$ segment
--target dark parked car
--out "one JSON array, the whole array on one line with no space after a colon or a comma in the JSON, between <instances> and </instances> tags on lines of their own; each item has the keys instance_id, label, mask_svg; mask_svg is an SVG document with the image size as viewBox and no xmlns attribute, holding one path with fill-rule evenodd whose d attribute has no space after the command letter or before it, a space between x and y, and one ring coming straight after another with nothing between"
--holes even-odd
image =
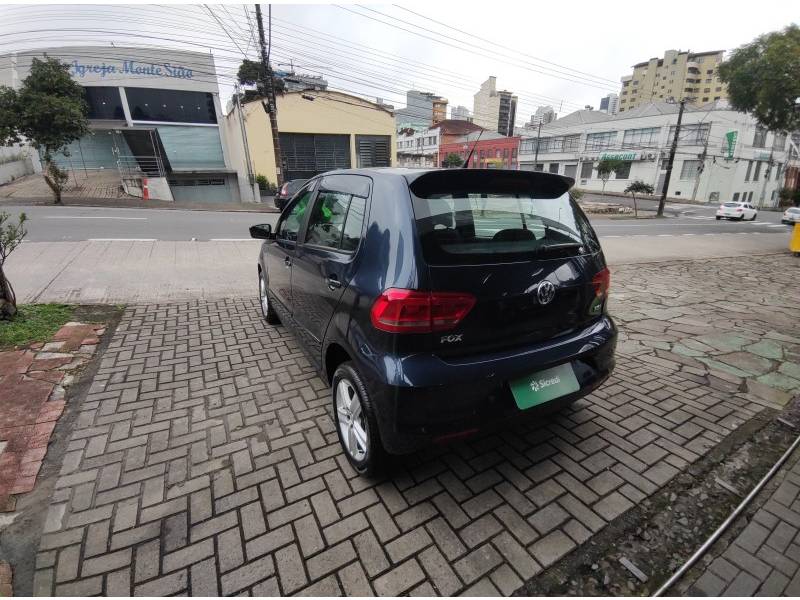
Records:
<instances>
[{"instance_id":1,"label":"dark parked car","mask_svg":"<svg viewBox=\"0 0 800 600\"><path fill-rule=\"evenodd\" d=\"M286 204L294 195L308 180L304 179L295 179L284 183L280 188L274 199L274 203L277 208L282 211Z\"/></svg>"},{"instance_id":2,"label":"dark parked car","mask_svg":"<svg viewBox=\"0 0 800 600\"><path fill-rule=\"evenodd\" d=\"M250 228L251 237L266 239L257 262L261 307L266 322L291 326L332 388L332 409L342 445L351 464L363 475L375 471L386 453L408 453L430 442L467 436L498 420L554 410L591 392L607 379L613 369L617 330L607 311L609 273L598 239L584 214L568 194L572 179L539 172L464 169L416 170L386 168L339 171L311 179L294 197L274 227L259 224Z\"/></svg>"}]
</instances>

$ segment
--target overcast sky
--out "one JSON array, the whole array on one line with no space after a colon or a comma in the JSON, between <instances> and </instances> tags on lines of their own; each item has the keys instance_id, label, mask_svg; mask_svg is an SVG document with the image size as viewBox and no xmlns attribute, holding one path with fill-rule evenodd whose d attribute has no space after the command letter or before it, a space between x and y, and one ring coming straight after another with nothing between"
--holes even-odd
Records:
<instances>
[{"instance_id":1,"label":"overcast sky","mask_svg":"<svg viewBox=\"0 0 800 600\"><path fill-rule=\"evenodd\" d=\"M762 33L783 28L799 16L793 2L766 0L755 3L678 1L670 3L554 2L404 2L397 4L272 4L272 64L293 62L297 71L324 75L332 88L383 99L399 108L404 105L405 90L412 87L446 96L452 105L463 104L472 110L472 96L488 75L496 75L498 87L519 94L518 123L526 121L538 105L553 104L562 115L586 104L598 107L601 96L619 90L619 78L631 71L631 65L674 49L700 51L735 48ZM232 90L233 76L243 55L257 56L251 29L254 5L210 4L212 13L199 4L144 5L59 5L0 5L0 52L67 44L163 45L212 52L216 59L224 105Z\"/></svg>"}]
</instances>

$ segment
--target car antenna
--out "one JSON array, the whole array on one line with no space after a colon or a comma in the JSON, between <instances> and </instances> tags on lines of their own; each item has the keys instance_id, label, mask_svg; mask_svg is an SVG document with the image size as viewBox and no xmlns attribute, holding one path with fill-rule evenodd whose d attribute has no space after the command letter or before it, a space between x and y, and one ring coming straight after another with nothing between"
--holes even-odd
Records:
<instances>
[{"instance_id":1,"label":"car antenna","mask_svg":"<svg viewBox=\"0 0 800 600\"><path fill-rule=\"evenodd\" d=\"M481 130L468 155L465 161L460 168L468 168L469 162L474 151L485 129L481 129Z\"/></svg>"}]
</instances>

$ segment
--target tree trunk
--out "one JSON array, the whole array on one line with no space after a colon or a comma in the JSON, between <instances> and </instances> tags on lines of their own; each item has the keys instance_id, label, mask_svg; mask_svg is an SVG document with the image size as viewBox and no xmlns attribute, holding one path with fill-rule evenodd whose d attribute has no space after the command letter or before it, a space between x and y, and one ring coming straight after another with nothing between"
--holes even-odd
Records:
<instances>
[{"instance_id":1,"label":"tree trunk","mask_svg":"<svg viewBox=\"0 0 800 600\"><path fill-rule=\"evenodd\" d=\"M15 293L10 283L6 277L2 266L0 266L0 319L7 320L13 318L17 311Z\"/></svg>"},{"instance_id":2,"label":"tree trunk","mask_svg":"<svg viewBox=\"0 0 800 600\"><path fill-rule=\"evenodd\" d=\"M632 194L633 201L634 205L635 217L638 218L638 211L635 194Z\"/></svg>"},{"instance_id":3,"label":"tree trunk","mask_svg":"<svg viewBox=\"0 0 800 600\"><path fill-rule=\"evenodd\" d=\"M43 172L43 176L47 184L50 188L53 193L54 197L54 204L62 204L62 192L61 188L56 181L49 176L52 164L50 160L45 163L45 168Z\"/></svg>"}]
</instances>

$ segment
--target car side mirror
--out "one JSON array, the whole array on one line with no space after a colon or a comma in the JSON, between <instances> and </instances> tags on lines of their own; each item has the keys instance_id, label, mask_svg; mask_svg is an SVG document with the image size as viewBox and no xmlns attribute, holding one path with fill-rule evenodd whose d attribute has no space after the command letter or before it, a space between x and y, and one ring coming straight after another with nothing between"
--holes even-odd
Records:
<instances>
[{"instance_id":1,"label":"car side mirror","mask_svg":"<svg viewBox=\"0 0 800 600\"><path fill-rule=\"evenodd\" d=\"M271 224L258 224L250 227L249 230L251 238L258 239L264 239L266 240L274 238Z\"/></svg>"}]
</instances>

